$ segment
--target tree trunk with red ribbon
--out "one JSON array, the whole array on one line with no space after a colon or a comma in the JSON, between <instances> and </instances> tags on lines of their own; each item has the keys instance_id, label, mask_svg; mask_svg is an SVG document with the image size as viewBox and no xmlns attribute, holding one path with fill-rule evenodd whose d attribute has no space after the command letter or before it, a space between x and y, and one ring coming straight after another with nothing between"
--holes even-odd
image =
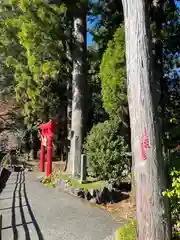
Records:
<instances>
[{"instance_id":1,"label":"tree trunk with red ribbon","mask_svg":"<svg viewBox=\"0 0 180 240\"><path fill-rule=\"evenodd\" d=\"M162 154L162 149L158 125L154 103L150 84L153 82L154 75L152 66L150 26L149 19L149 1L143 0L122 0L123 4L125 24L126 47L127 77L128 100L130 117L132 153L135 165L134 170L136 181L137 235L137 240L166 240L171 239L171 232L168 209L168 201L162 196L162 192L166 189L165 165Z\"/></svg>"}]
</instances>

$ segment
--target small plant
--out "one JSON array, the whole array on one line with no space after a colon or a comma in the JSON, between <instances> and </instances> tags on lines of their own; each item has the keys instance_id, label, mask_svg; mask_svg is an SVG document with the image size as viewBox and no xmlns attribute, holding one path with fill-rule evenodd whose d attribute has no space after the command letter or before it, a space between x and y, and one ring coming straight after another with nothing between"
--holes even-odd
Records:
<instances>
[{"instance_id":1,"label":"small plant","mask_svg":"<svg viewBox=\"0 0 180 240\"><path fill-rule=\"evenodd\" d=\"M45 186L54 187L55 187L55 185L53 181L52 182L52 177L50 174L50 176L43 179L42 178L42 182Z\"/></svg>"},{"instance_id":2,"label":"small plant","mask_svg":"<svg viewBox=\"0 0 180 240\"><path fill-rule=\"evenodd\" d=\"M54 170L53 168L52 174L48 177L43 177L41 178L41 182L46 186L52 187L56 187L56 183L58 179L59 179L61 175L61 171L60 170L55 168Z\"/></svg>"},{"instance_id":3,"label":"small plant","mask_svg":"<svg viewBox=\"0 0 180 240\"><path fill-rule=\"evenodd\" d=\"M125 226L120 227L116 232L116 240L135 240L136 238L136 224L134 221Z\"/></svg>"},{"instance_id":4,"label":"small plant","mask_svg":"<svg viewBox=\"0 0 180 240\"><path fill-rule=\"evenodd\" d=\"M173 227L173 231L174 237L180 237L180 170L173 168L170 173L171 181L171 187L167 191L162 194L170 199L171 207L172 221Z\"/></svg>"},{"instance_id":5,"label":"small plant","mask_svg":"<svg viewBox=\"0 0 180 240\"><path fill-rule=\"evenodd\" d=\"M120 183L122 179L129 173L130 167L130 159L127 155L127 146L125 146L124 138L120 134L119 129L120 123L115 120L111 120L100 123L94 126L91 131L86 140L85 146L84 147L86 156L87 154L88 164L88 170L90 175L98 180L106 180L118 183Z\"/></svg>"},{"instance_id":6,"label":"small plant","mask_svg":"<svg viewBox=\"0 0 180 240\"><path fill-rule=\"evenodd\" d=\"M51 182L51 176L47 177L46 177L42 179L42 183L46 185L46 184L50 184Z\"/></svg>"}]
</instances>

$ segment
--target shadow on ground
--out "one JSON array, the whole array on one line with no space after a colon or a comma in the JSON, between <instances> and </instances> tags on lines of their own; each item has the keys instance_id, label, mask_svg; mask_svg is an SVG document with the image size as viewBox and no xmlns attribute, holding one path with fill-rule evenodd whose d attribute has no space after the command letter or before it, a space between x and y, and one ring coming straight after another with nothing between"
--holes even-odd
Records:
<instances>
[{"instance_id":1,"label":"shadow on ground","mask_svg":"<svg viewBox=\"0 0 180 240\"><path fill-rule=\"evenodd\" d=\"M12 195L11 219L11 226L9 226L1 228L1 232L2 230L11 229L12 227L13 235L13 240L17 240L19 239L17 227L21 226L24 228L25 236L25 240L31 240L30 232L28 228L28 224L33 224L36 230L37 235L39 240L44 240L44 238L34 215L30 204L28 198L26 190L25 177L25 172L20 168L18 168L14 170L19 173L17 173L17 175L15 183L14 182L15 186ZM12 172L5 168L2 172L0 180L1 184L0 192L2 192L5 187L8 180ZM17 207L15 204L15 202L17 198L16 194L18 195L19 201L19 206L22 224L17 224L16 221L16 211L15 211ZM25 213L23 207L27 207L31 220L30 222L26 222L25 215ZM23 197L25 200L25 205L23 202ZM7 210L7 208L5 209L0 209L3 210ZM1 197L0 200L2 200Z\"/></svg>"},{"instance_id":2,"label":"shadow on ground","mask_svg":"<svg viewBox=\"0 0 180 240\"><path fill-rule=\"evenodd\" d=\"M0 194L2 192L5 187L8 180L11 174L11 171L5 168L2 168L2 170L0 174Z\"/></svg>"}]
</instances>

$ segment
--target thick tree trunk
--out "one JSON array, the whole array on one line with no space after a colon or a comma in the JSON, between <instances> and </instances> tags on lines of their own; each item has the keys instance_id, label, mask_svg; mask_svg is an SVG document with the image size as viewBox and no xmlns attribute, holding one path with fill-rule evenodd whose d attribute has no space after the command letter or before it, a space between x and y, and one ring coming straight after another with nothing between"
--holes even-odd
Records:
<instances>
[{"instance_id":1,"label":"thick tree trunk","mask_svg":"<svg viewBox=\"0 0 180 240\"><path fill-rule=\"evenodd\" d=\"M70 149L71 131L71 125L72 107L72 66L72 52L73 34L73 21L72 14L71 11L68 15L69 22L68 20L69 27L67 33L67 48L66 46L67 57L69 61L68 73L69 77L67 83L67 147L67 155L65 171L66 169L68 172L72 172L70 158Z\"/></svg>"},{"instance_id":2,"label":"thick tree trunk","mask_svg":"<svg viewBox=\"0 0 180 240\"><path fill-rule=\"evenodd\" d=\"M72 172L71 166L70 155L70 148L71 132L71 125L72 109L72 93L71 95L72 91L72 79L68 79L67 86L67 96L68 94L67 99L67 155L65 171L67 170L68 172Z\"/></svg>"},{"instance_id":3,"label":"thick tree trunk","mask_svg":"<svg viewBox=\"0 0 180 240\"><path fill-rule=\"evenodd\" d=\"M81 6L77 6L75 19L74 20L74 41L73 50L74 48L73 57L72 92L72 107L71 130L71 138L70 161L70 166L72 170L72 174L79 176L81 167L81 162L80 162L83 144L84 130L84 126L86 115L85 107L84 105L86 102L86 73L85 75L86 69L86 20L85 22L86 15L86 11Z\"/></svg>"},{"instance_id":4,"label":"thick tree trunk","mask_svg":"<svg viewBox=\"0 0 180 240\"><path fill-rule=\"evenodd\" d=\"M135 166L134 170L136 179L136 192L137 240L167 240L171 238L170 224L168 210L168 201L162 195L162 191L166 189L165 166L162 154L162 150L157 121L155 107L153 104L153 98L150 86L154 76L153 73L151 57L151 46L149 26L148 5L146 0L122 0L123 4L125 21L126 50L127 72L128 101L129 105L131 132L131 144L133 156L135 162Z\"/></svg>"},{"instance_id":5,"label":"thick tree trunk","mask_svg":"<svg viewBox=\"0 0 180 240\"><path fill-rule=\"evenodd\" d=\"M155 27L152 39L152 60L153 64L154 76L152 80L151 78L151 87L153 98L153 103L156 109L156 117L160 117L156 119L159 121L160 132L162 133L163 106L164 100L164 94L163 85L164 87L163 80L163 73L162 52L162 45L161 36L162 24L164 19L163 8L164 4L162 0L160 4L160 0L152 0L150 6L150 12L151 24L153 23ZM135 188L136 184L134 174L134 161L132 161L132 195L134 198L136 194L136 190Z\"/></svg>"}]
</instances>

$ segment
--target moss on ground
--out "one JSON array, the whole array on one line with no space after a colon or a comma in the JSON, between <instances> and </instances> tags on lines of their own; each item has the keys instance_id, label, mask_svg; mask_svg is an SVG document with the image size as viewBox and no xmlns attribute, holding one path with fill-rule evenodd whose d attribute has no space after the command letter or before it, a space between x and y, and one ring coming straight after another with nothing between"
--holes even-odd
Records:
<instances>
[{"instance_id":1,"label":"moss on ground","mask_svg":"<svg viewBox=\"0 0 180 240\"><path fill-rule=\"evenodd\" d=\"M80 181L78 179L72 178L69 176L65 175L61 175L61 179L69 181L69 184L74 188L80 188L88 190L89 189L100 189L104 187L104 181L99 181L87 183L80 183Z\"/></svg>"},{"instance_id":2,"label":"moss on ground","mask_svg":"<svg viewBox=\"0 0 180 240\"><path fill-rule=\"evenodd\" d=\"M118 229L116 231L115 239L118 240L135 240L136 238L136 223L134 222L129 223L128 225L122 226Z\"/></svg>"},{"instance_id":3,"label":"moss on ground","mask_svg":"<svg viewBox=\"0 0 180 240\"><path fill-rule=\"evenodd\" d=\"M56 181L61 179L67 181L69 185L73 187L74 188L81 188L86 190L93 189L100 189L104 187L105 182L103 181L96 181L88 183L82 183L78 180L80 179L73 178L69 175L65 173L55 170L54 169L52 175L48 178L46 178L42 179L42 183L43 182L45 186L56 187Z\"/></svg>"}]
</instances>

